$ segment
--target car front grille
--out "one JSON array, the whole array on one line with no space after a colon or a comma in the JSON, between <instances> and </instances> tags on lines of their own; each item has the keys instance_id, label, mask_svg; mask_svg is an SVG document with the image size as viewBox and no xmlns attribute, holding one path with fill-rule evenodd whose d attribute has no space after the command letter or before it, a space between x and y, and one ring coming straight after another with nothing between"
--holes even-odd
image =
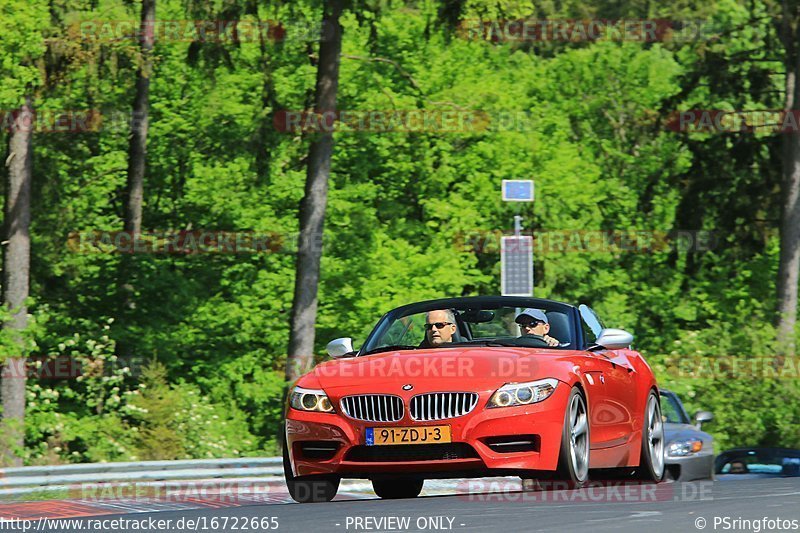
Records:
<instances>
[{"instance_id":1,"label":"car front grille","mask_svg":"<svg viewBox=\"0 0 800 533\"><path fill-rule=\"evenodd\" d=\"M395 422L403 419L404 409L402 398L392 395L369 394L363 395L350 396L342 398L340 403L343 413L353 419L371 422Z\"/></svg>"},{"instance_id":2,"label":"car front grille","mask_svg":"<svg viewBox=\"0 0 800 533\"><path fill-rule=\"evenodd\" d=\"M455 392L439 392L418 395L411 398L410 410L411 418L417 421L432 421L458 417L466 414L470 412L476 407L479 397L477 393Z\"/></svg>"},{"instance_id":3,"label":"car front grille","mask_svg":"<svg viewBox=\"0 0 800 533\"><path fill-rule=\"evenodd\" d=\"M467 443L448 443L444 444L394 445L367 446L363 445L354 446L347 452L345 461L362 462L394 462L417 461L433 461L478 458L477 452Z\"/></svg>"}]
</instances>

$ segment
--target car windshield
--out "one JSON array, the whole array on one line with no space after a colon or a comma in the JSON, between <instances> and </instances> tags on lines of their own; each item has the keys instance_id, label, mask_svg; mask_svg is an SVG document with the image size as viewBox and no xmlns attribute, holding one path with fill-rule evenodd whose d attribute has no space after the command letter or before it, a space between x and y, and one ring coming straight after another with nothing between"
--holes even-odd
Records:
<instances>
[{"instance_id":1,"label":"car windshield","mask_svg":"<svg viewBox=\"0 0 800 533\"><path fill-rule=\"evenodd\" d=\"M661 397L662 416L664 422L683 424L688 424L689 422L680 406L676 397L670 394L663 394L662 392Z\"/></svg>"},{"instance_id":2,"label":"car windshield","mask_svg":"<svg viewBox=\"0 0 800 533\"><path fill-rule=\"evenodd\" d=\"M375 334L364 347L362 353L370 353L392 349L408 349L472 345L493 345L544 348L549 345L540 339L545 335L558 343L551 341L552 348L567 348L573 344L574 337L568 312L561 306L548 309L545 304L536 309L535 316L520 317L520 322L537 322L538 328L522 331L516 320L519 315L529 308L498 306L491 308L454 308L443 310L435 310L429 319L429 310L398 316L379 324ZM547 319L547 325L542 324L542 317Z\"/></svg>"}]
</instances>

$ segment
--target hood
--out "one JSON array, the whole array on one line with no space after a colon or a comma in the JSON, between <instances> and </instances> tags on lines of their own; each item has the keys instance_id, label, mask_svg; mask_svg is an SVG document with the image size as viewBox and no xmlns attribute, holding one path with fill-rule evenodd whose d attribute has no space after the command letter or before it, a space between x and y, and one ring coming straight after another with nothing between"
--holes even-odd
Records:
<instances>
[{"instance_id":1,"label":"hood","mask_svg":"<svg viewBox=\"0 0 800 533\"><path fill-rule=\"evenodd\" d=\"M415 393L438 391L475 391L494 390L506 383L528 381L551 377L563 380L567 372L571 371L573 365L571 357L582 352L547 349L492 347L471 347L437 348L387 352L358 357L327 361L317 366L311 373L318 381L324 390L335 395L358 393L397 393L403 385L412 385Z\"/></svg>"},{"instance_id":2,"label":"hood","mask_svg":"<svg viewBox=\"0 0 800 533\"><path fill-rule=\"evenodd\" d=\"M665 438L666 443L668 444L673 441L678 440L699 439L706 443L710 443L713 437L709 434L697 429L695 426L689 424L673 423L668 422L664 424Z\"/></svg>"}]
</instances>

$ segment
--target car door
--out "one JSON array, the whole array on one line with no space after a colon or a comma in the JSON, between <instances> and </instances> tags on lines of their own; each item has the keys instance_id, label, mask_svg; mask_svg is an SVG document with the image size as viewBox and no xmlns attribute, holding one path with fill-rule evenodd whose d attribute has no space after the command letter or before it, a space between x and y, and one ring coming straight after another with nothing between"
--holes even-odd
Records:
<instances>
[{"instance_id":1,"label":"car door","mask_svg":"<svg viewBox=\"0 0 800 533\"><path fill-rule=\"evenodd\" d=\"M589 351L593 359L592 369L587 374L587 381L590 381L590 394L594 395L590 410L590 419L592 423L592 448L608 448L625 444L633 432L633 414L632 407L635 401L634 370L624 353L624 350L609 350L596 348ZM603 324L591 308L582 304L579 308L586 347L593 347L603 328Z\"/></svg>"}]
</instances>

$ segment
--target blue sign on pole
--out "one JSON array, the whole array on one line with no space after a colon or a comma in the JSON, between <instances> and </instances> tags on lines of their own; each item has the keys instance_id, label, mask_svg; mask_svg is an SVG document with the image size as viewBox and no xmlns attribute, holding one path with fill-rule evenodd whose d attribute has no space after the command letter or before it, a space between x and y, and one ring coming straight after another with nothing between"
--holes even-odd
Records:
<instances>
[{"instance_id":1,"label":"blue sign on pole","mask_svg":"<svg viewBox=\"0 0 800 533\"><path fill-rule=\"evenodd\" d=\"M502 180L502 197L503 201L530 202L534 202L534 184L533 180Z\"/></svg>"}]
</instances>

